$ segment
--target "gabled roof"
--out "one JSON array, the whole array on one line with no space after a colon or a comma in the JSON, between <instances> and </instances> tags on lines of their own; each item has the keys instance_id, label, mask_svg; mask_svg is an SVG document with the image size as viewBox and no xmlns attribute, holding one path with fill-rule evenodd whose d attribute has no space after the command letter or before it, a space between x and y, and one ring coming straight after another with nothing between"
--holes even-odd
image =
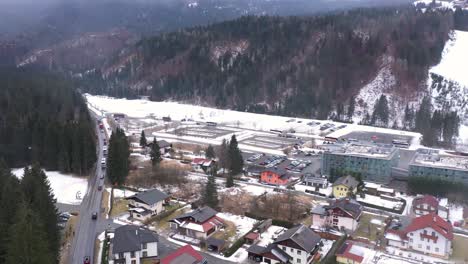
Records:
<instances>
[{"instance_id":1,"label":"gabled roof","mask_svg":"<svg viewBox=\"0 0 468 264\"><path fill-rule=\"evenodd\" d=\"M199 208L185 214L183 214L173 219L177 219L192 218L195 222L199 223L202 223L206 221L215 216L218 212L215 210L209 207L205 206L206 207Z\"/></svg>"},{"instance_id":2,"label":"gabled roof","mask_svg":"<svg viewBox=\"0 0 468 264\"><path fill-rule=\"evenodd\" d=\"M413 220L410 224L404 231L407 233L422 229L429 227L433 229L438 233L450 240L454 239L453 238L453 229L451 224L443 219L435 213L429 213L431 214L424 215L413 219Z\"/></svg>"},{"instance_id":3,"label":"gabled roof","mask_svg":"<svg viewBox=\"0 0 468 264\"><path fill-rule=\"evenodd\" d=\"M287 240L291 240L304 250L307 252L312 252L315 248L321 241L321 237L309 228L301 224L297 226L287 230L277 238L274 242L276 244Z\"/></svg>"},{"instance_id":4,"label":"gabled roof","mask_svg":"<svg viewBox=\"0 0 468 264\"><path fill-rule=\"evenodd\" d=\"M333 184L333 186L342 185L346 186L353 189L357 187L359 183L355 178L349 175L338 178Z\"/></svg>"},{"instance_id":5,"label":"gabled roof","mask_svg":"<svg viewBox=\"0 0 468 264\"><path fill-rule=\"evenodd\" d=\"M140 192L132 196L125 198L128 199L134 199L149 205L154 204L160 201L162 201L169 197L168 195L156 189L152 189L146 191Z\"/></svg>"},{"instance_id":6,"label":"gabled roof","mask_svg":"<svg viewBox=\"0 0 468 264\"><path fill-rule=\"evenodd\" d=\"M274 259L279 261L283 263L288 263L289 259L291 259L292 258L275 244L270 244L266 247L260 246L254 244L247 249L248 252L251 253L265 257L270 259Z\"/></svg>"},{"instance_id":7,"label":"gabled roof","mask_svg":"<svg viewBox=\"0 0 468 264\"><path fill-rule=\"evenodd\" d=\"M431 195L423 195L425 196L415 197L412 203L413 207L423 204L429 204L431 207L438 208L439 202L436 197L435 197Z\"/></svg>"},{"instance_id":8,"label":"gabled roof","mask_svg":"<svg viewBox=\"0 0 468 264\"><path fill-rule=\"evenodd\" d=\"M180 248L173 252L169 255L161 259L161 264L192 264L201 263L204 259L202 255L193 249L190 245L187 245Z\"/></svg>"},{"instance_id":9,"label":"gabled roof","mask_svg":"<svg viewBox=\"0 0 468 264\"><path fill-rule=\"evenodd\" d=\"M339 208L344 211L348 213L351 217L355 219L359 217L361 215L362 211L362 207L359 203L352 199L346 198L341 198L343 199L338 199L331 202L329 206L324 206L324 208L328 210L329 209Z\"/></svg>"},{"instance_id":10,"label":"gabled roof","mask_svg":"<svg viewBox=\"0 0 468 264\"><path fill-rule=\"evenodd\" d=\"M171 143L168 142L164 140L161 140L157 141L157 142L160 148L164 148L171 147Z\"/></svg>"},{"instance_id":11,"label":"gabled roof","mask_svg":"<svg viewBox=\"0 0 468 264\"><path fill-rule=\"evenodd\" d=\"M115 229L114 237L112 241L113 247L113 253L121 253L128 252L137 251L141 250L141 245L144 243L158 242L158 238L157 234L147 229L142 228L137 226L129 225L125 225Z\"/></svg>"}]
</instances>

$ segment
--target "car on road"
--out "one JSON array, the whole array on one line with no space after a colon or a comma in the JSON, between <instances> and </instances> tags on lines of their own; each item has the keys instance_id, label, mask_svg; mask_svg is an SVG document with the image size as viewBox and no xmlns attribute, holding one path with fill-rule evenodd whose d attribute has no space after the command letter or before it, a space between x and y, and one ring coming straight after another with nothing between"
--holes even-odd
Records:
<instances>
[{"instance_id":1,"label":"car on road","mask_svg":"<svg viewBox=\"0 0 468 264\"><path fill-rule=\"evenodd\" d=\"M97 212L93 212L95 213L92 213L92 217L90 217L94 220L96 220L98 216Z\"/></svg>"},{"instance_id":2,"label":"car on road","mask_svg":"<svg viewBox=\"0 0 468 264\"><path fill-rule=\"evenodd\" d=\"M90 264L91 262L90 263L90 258L91 257L88 256L84 257L83 264Z\"/></svg>"},{"instance_id":3,"label":"car on road","mask_svg":"<svg viewBox=\"0 0 468 264\"><path fill-rule=\"evenodd\" d=\"M98 191L101 191L103 188L101 184L99 187L98 185Z\"/></svg>"},{"instance_id":4,"label":"car on road","mask_svg":"<svg viewBox=\"0 0 468 264\"><path fill-rule=\"evenodd\" d=\"M102 169L105 169L106 167L106 160L107 159L103 158L102 157L101 162Z\"/></svg>"},{"instance_id":5,"label":"car on road","mask_svg":"<svg viewBox=\"0 0 468 264\"><path fill-rule=\"evenodd\" d=\"M105 179L103 178L105 177L103 173L100 177L100 179Z\"/></svg>"}]
</instances>

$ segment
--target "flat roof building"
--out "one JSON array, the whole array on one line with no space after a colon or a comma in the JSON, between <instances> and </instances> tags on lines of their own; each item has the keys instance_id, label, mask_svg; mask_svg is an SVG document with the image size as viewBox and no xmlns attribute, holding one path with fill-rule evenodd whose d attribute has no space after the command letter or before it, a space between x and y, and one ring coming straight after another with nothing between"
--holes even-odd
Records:
<instances>
[{"instance_id":1,"label":"flat roof building","mask_svg":"<svg viewBox=\"0 0 468 264\"><path fill-rule=\"evenodd\" d=\"M468 156L452 155L439 153L441 152L437 150L432 150L422 149L417 151L409 165L409 177L420 177L437 178L450 181L468 183Z\"/></svg>"},{"instance_id":2,"label":"flat roof building","mask_svg":"<svg viewBox=\"0 0 468 264\"><path fill-rule=\"evenodd\" d=\"M328 149L323 153L321 173L328 176L335 170L343 170L347 172L352 172L361 173L363 180L369 181L386 183L390 181L392 167L398 166L399 158L399 149L389 144L379 144L371 143L355 142L353 143L335 144L327 147Z\"/></svg>"}]
</instances>

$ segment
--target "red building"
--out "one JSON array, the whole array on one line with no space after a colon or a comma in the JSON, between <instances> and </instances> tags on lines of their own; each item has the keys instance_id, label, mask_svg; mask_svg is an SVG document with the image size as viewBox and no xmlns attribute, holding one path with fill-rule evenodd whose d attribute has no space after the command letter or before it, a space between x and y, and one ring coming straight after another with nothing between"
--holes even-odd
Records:
<instances>
[{"instance_id":1,"label":"red building","mask_svg":"<svg viewBox=\"0 0 468 264\"><path fill-rule=\"evenodd\" d=\"M197 264L200 263L206 263L206 262L203 256L193 249L190 245L187 245L180 248L169 255L161 259L161 264L169 264L190 263Z\"/></svg>"},{"instance_id":2,"label":"red building","mask_svg":"<svg viewBox=\"0 0 468 264\"><path fill-rule=\"evenodd\" d=\"M261 182L275 185L286 185L289 183L290 177L287 173L286 170L275 167L276 168L268 168L262 171L260 175L260 180Z\"/></svg>"}]
</instances>

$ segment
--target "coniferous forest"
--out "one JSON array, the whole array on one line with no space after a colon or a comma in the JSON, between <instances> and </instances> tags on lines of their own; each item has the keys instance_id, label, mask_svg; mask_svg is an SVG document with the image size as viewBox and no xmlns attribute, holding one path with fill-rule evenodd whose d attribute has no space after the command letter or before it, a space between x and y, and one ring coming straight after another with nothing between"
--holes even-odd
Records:
<instances>
[{"instance_id":1,"label":"coniferous forest","mask_svg":"<svg viewBox=\"0 0 468 264\"><path fill-rule=\"evenodd\" d=\"M88 113L86 105L81 95L75 90L70 82L65 79L52 74L44 73L31 70L13 70L5 69L0 71L0 132L0 158L3 158L9 167L22 167L34 161L39 163L42 168L81 175L87 174L96 160L96 154L94 130L94 125Z\"/></svg>"},{"instance_id":2,"label":"coniferous forest","mask_svg":"<svg viewBox=\"0 0 468 264\"><path fill-rule=\"evenodd\" d=\"M10 171L6 164L0 159L0 263L11 264L16 264L20 263L29 264L39 264L46 263L53 264L58 263L58 259L60 244L60 235L58 225L58 214L55 205L55 200L46 176L37 163L30 168L25 169L22 179L18 180Z\"/></svg>"}]
</instances>

